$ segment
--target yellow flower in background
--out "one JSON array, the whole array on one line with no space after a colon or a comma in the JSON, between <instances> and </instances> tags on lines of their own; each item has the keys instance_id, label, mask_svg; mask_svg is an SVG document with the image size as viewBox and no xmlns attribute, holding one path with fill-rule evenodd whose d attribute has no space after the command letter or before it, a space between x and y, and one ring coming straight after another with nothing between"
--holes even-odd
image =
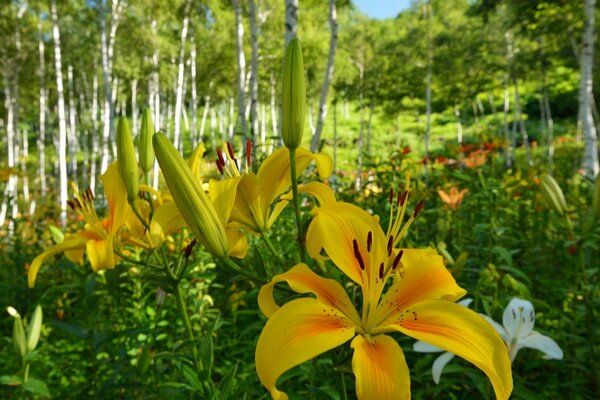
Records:
<instances>
[{"instance_id":1,"label":"yellow flower in background","mask_svg":"<svg viewBox=\"0 0 600 400\"><path fill-rule=\"evenodd\" d=\"M451 187L449 193L446 192L440 189L438 190L438 194L441 199L444 203L448 204L452 210L457 210L459 207L465 195L468 191L468 189L462 189L460 192L457 187Z\"/></svg>"},{"instance_id":2,"label":"yellow flower in background","mask_svg":"<svg viewBox=\"0 0 600 400\"><path fill-rule=\"evenodd\" d=\"M269 230L274 222L289 202L289 197L282 196L290 190L291 180L289 153L288 148L281 148L275 151L263 161L257 173L249 171L247 166L245 172L240 171L238 162L235 158L232 147L228 145L223 147L225 151L218 150L217 166L225 178L221 180L210 179L209 184L209 193L216 202L228 204L233 201L233 207L229 221L237 224L244 229L254 233L261 233ZM306 149L299 147L296 151L296 162L298 176L302 173L314 159L320 177L325 178L329 176L332 170L332 159L324 153L315 154ZM249 157L249 146L247 146L247 157Z\"/></svg>"},{"instance_id":3,"label":"yellow flower in background","mask_svg":"<svg viewBox=\"0 0 600 400\"><path fill-rule=\"evenodd\" d=\"M59 253L66 253L67 257L73 261L81 262L85 251L92 267L95 272L106 269L114 268L119 258L114 252L115 247L119 246L119 232L131 211L127 201L127 192L119 174L118 162L114 162L107 169L100 179L103 184L108 204L108 214L104 219L100 219L97 214L93 203L94 199L92 192L88 189L81 194L73 183L74 198L67 203L75 211L81 215L85 222L84 229L72 235L66 236L62 242L46 250L34 259L28 271L28 281L29 287L34 287L37 275L42 264L47 258Z\"/></svg>"},{"instance_id":4,"label":"yellow flower in background","mask_svg":"<svg viewBox=\"0 0 600 400\"><path fill-rule=\"evenodd\" d=\"M381 229L378 218L349 203L334 202L315 209L307 235L307 249L312 257L319 256L323 250L336 266L362 290L362 313L358 312L342 285L334 280L320 277L303 264L298 264L287 272L275 276L270 283L262 287L258 297L259 306L268 320L258 340L255 357L258 377L274 399L287 399L287 395L276 388L278 378L289 369L351 340L353 351L352 367L356 380L356 390L358 399L410 399L410 376L402 349L389 333L400 332L458 355L481 369L490 379L498 399L508 399L512 389L512 376L508 353L498 333L478 314L454 302L465 294L445 267L442 258L432 249L398 249L396 238L403 236L409 223L418 213L420 205L403 227L401 219L391 222L387 234ZM296 293L316 295L293 300L279 307L273 297L273 288L277 282L286 282ZM397 218L405 214L407 192L399 194Z\"/></svg>"}]
</instances>

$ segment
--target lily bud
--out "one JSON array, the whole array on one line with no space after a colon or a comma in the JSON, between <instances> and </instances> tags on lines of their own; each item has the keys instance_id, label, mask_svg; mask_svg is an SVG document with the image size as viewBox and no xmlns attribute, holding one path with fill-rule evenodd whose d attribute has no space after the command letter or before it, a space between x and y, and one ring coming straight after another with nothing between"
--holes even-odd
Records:
<instances>
[{"instance_id":1,"label":"lily bud","mask_svg":"<svg viewBox=\"0 0 600 400\"><path fill-rule=\"evenodd\" d=\"M175 204L186 223L199 242L203 244L209 252L215 256L222 258L226 257L228 252L228 242L225 230L214 207L201 187L199 180L195 178L190 168L165 135L156 132L152 139L155 154L166 182Z\"/></svg>"},{"instance_id":2,"label":"lily bud","mask_svg":"<svg viewBox=\"0 0 600 400\"><path fill-rule=\"evenodd\" d=\"M288 43L284 58L282 90L282 139L286 147L295 149L301 145L304 128L304 124L306 112L306 87L302 51L300 42L296 37Z\"/></svg>"},{"instance_id":3,"label":"lily bud","mask_svg":"<svg viewBox=\"0 0 600 400\"><path fill-rule=\"evenodd\" d=\"M13 343L16 353L24 358L27 353L27 346L23 324L20 314L12 307L8 307L7 310L10 315L14 318L13 329Z\"/></svg>"},{"instance_id":4,"label":"lily bud","mask_svg":"<svg viewBox=\"0 0 600 400\"><path fill-rule=\"evenodd\" d=\"M148 173L152 169L154 161L154 151L152 145L152 139L154 132L154 126L149 108L145 108L142 115L140 136L139 137L139 166L144 173Z\"/></svg>"},{"instance_id":5,"label":"lily bud","mask_svg":"<svg viewBox=\"0 0 600 400\"><path fill-rule=\"evenodd\" d=\"M117 153L119 169L119 173L127 191L127 198L130 203L132 203L138 198L138 168L133 140L131 132L126 118L121 117L118 122L116 140L117 138Z\"/></svg>"},{"instance_id":6,"label":"lily bud","mask_svg":"<svg viewBox=\"0 0 600 400\"><path fill-rule=\"evenodd\" d=\"M567 207L563 192L558 184L552 176L545 174L542 178L541 187L543 196L547 204L556 212L560 215L563 215Z\"/></svg>"},{"instance_id":7,"label":"lily bud","mask_svg":"<svg viewBox=\"0 0 600 400\"><path fill-rule=\"evenodd\" d=\"M39 340L41 331L43 315L41 306L37 305L34 311L32 316L28 327L27 338L27 347L29 351L33 351L37 345Z\"/></svg>"}]
</instances>

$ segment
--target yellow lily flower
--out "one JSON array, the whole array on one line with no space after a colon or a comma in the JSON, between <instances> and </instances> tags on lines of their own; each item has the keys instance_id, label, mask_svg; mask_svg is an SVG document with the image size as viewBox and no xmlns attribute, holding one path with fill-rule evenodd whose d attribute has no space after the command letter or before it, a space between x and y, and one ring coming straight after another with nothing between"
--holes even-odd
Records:
<instances>
[{"instance_id":1,"label":"yellow lily flower","mask_svg":"<svg viewBox=\"0 0 600 400\"><path fill-rule=\"evenodd\" d=\"M323 249L336 266L362 289L362 314L358 312L342 285L335 280L322 278L302 263L277 276L261 288L258 300L260 308L268 320L257 343L255 358L258 377L275 400L287 399L287 395L276 387L277 379L289 369L351 340L353 353L352 367L356 380L357 397L362 400L410 399L410 376L402 349L388 333L399 332L451 352L473 363L489 377L498 399L508 399L512 389L511 368L507 350L497 332L478 314L454 303L467 292L458 286L443 264L443 259L432 249L398 249L396 238L401 237L418 212L420 206L404 226L398 220L391 222L387 234L380 228L378 219L352 204L337 202L317 208L307 234L307 251L315 258ZM274 302L273 289L277 282L285 282L297 293L316 295L293 300L280 307ZM406 195L400 195L401 204L395 217L403 216L406 210Z\"/></svg>"},{"instance_id":2,"label":"yellow lily flower","mask_svg":"<svg viewBox=\"0 0 600 400\"><path fill-rule=\"evenodd\" d=\"M85 220L85 226L81 231L66 237L64 241L44 251L33 260L28 272L28 286L33 288L39 270L42 264L47 258L59 253L66 253L67 257L74 261L81 262L85 251L92 267L95 272L106 269L114 268L119 258L114 252L114 248L119 246L119 231L131 211L127 201L127 192L119 174L118 161L110 165L100 179L103 184L108 204L108 215L103 219L98 218L94 205L94 196L89 188L81 194L73 183L74 198L68 202L69 206Z\"/></svg>"},{"instance_id":3,"label":"yellow lily flower","mask_svg":"<svg viewBox=\"0 0 600 400\"><path fill-rule=\"evenodd\" d=\"M283 147L274 152L264 160L256 174L246 168L245 172L241 172L231 146L224 146L224 151L218 150L217 166L226 179L220 180L211 179L209 192L222 192L226 189L235 189L233 207L229 221L237 224L246 230L258 234L269 230L274 222L287 205L290 199L282 196L288 191L291 185L291 178L289 152L287 148ZM300 175L314 159L320 178L326 178L332 173L332 159L324 153L315 154L304 148L298 147L296 151L296 162L298 175ZM250 160L250 147L247 145L247 156Z\"/></svg>"}]
</instances>

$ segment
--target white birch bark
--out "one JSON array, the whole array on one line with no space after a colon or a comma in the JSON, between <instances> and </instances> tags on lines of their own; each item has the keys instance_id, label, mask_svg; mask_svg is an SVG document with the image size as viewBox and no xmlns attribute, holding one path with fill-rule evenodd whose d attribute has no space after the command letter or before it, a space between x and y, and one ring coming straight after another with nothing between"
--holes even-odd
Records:
<instances>
[{"instance_id":1,"label":"white birch bark","mask_svg":"<svg viewBox=\"0 0 600 400\"><path fill-rule=\"evenodd\" d=\"M138 80L133 78L131 85L131 95L132 117L132 132L134 136L137 136L138 132L139 115L137 101L137 94Z\"/></svg>"},{"instance_id":2,"label":"white birch bark","mask_svg":"<svg viewBox=\"0 0 600 400\"><path fill-rule=\"evenodd\" d=\"M460 108L456 103L455 106L455 114L457 125L457 141L460 146L463 142L463 130L461 120L460 112Z\"/></svg>"},{"instance_id":3,"label":"white birch bark","mask_svg":"<svg viewBox=\"0 0 600 400\"><path fill-rule=\"evenodd\" d=\"M57 150L58 154L59 174L60 190L59 201L61 213L61 225L66 226L66 218L68 194L67 187L67 165L66 161L67 133L63 83L62 70L60 35L56 5L56 0L51 0L51 14L54 45L55 66L56 76L56 84L58 107L58 119L59 127L58 148Z\"/></svg>"},{"instance_id":4,"label":"white birch bark","mask_svg":"<svg viewBox=\"0 0 600 400\"><path fill-rule=\"evenodd\" d=\"M245 113L245 69L246 65L244 51L244 30L242 18L242 11L238 0L232 0L235 15L236 25L237 66L237 119L236 126L239 126L243 136L243 138L247 138L247 131ZM230 129L230 140L233 140L233 133Z\"/></svg>"},{"instance_id":5,"label":"white birch bark","mask_svg":"<svg viewBox=\"0 0 600 400\"><path fill-rule=\"evenodd\" d=\"M44 199L47 191L46 170L46 153L45 149L46 131L46 122L47 96L45 72L45 45L43 39L41 20L38 20L38 39L39 61L39 80L40 84L39 99L39 134L37 142L37 147L39 163L40 194L40 198Z\"/></svg>"},{"instance_id":6,"label":"white birch bark","mask_svg":"<svg viewBox=\"0 0 600 400\"><path fill-rule=\"evenodd\" d=\"M69 64L67 68L67 78L68 100L68 150L70 161L70 166L71 176L78 182L77 165L77 160L78 142L76 130L76 110L74 97L73 78L73 70L72 65Z\"/></svg>"},{"instance_id":7,"label":"white birch bark","mask_svg":"<svg viewBox=\"0 0 600 400\"><path fill-rule=\"evenodd\" d=\"M92 132L92 148L90 160L90 168L89 185L92 192L95 193L95 189L97 172L97 156L100 149L100 143L98 135L98 106L98 87L99 87L97 74L93 74L92 91L92 106L91 110Z\"/></svg>"},{"instance_id":8,"label":"white birch bark","mask_svg":"<svg viewBox=\"0 0 600 400\"><path fill-rule=\"evenodd\" d=\"M251 58L250 91L250 108L249 112L250 124L250 132L253 148L256 149L257 145L257 137L259 133L258 104L258 79L259 57L258 39L259 35L259 28L257 18L258 11L254 0L248 0L249 8L249 16L251 36Z\"/></svg>"},{"instance_id":9,"label":"white birch bark","mask_svg":"<svg viewBox=\"0 0 600 400\"><path fill-rule=\"evenodd\" d=\"M204 135L206 123L210 109L211 105L211 97L210 92L212 88L212 80L209 84L209 87L204 99L204 106L203 113L201 121L199 136L199 142L203 142L204 140Z\"/></svg>"},{"instance_id":10,"label":"white birch bark","mask_svg":"<svg viewBox=\"0 0 600 400\"><path fill-rule=\"evenodd\" d=\"M229 100L228 117L228 124L227 135L223 137L223 142L228 141L233 141L234 135L234 129L235 109L234 100L233 96L230 96Z\"/></svg>"},{"instance_id":11,"label":"white birch bark","mask_svg":"<svg viewBox=\"0 0 600 400\"><path fill-rule=\"evenodd\" d=\"M174 143L177 149L180 149L181 119L183 100L183 91L185 68L185 50L190 13L191 1L187 0L184 7L184 18L182 22L182 26L180 38L180 44L178 64L178 69L176 93L176 98L174 120Z\"/></svg>"},{"instance_id":12,"label":"white birch bark","mask_svg":"<svg viewBox=\"0 0 600 400\"><path fill-rule=\"evenodd\" d=\"M8 71L5 70L4 75L4 92L5 98L6 120L7 148L8 167L11 171L4 193L4 197L0 211L0 227L4 226L8 212L9 206L12 210L17 183L15 174L13 172L15 165L15 142L14 100L11 88L11 83L8 75Z\"/></svg>"},{"instance_id":13,"label":"white birch bark","mask_svg":"<svg viewBox=\"0 0 600 400\"><path fill-rule=\"evenodd\" d=\"M278 125L277 111L276 98L275 91L276 93L276 82L275 77L273 72L271 72L270 77L270 106L271 116L272 134L272 138L271 143L268 150L268 154L271 154L273 150L275 142L279 136L278 135L279 130Z\"/></svg>"},{"instance_id":14,"label":"white birch bark","mask_svg":"<svg viewBox=\"0 0 600 400\"><path fill-rule=\"evenodd\" d=\"M285 0L285 48L290 40L297 36L297 32L298 10L298 0Z\"/></svg>"},{"instance_id":15,"label":"white birch bark","mask_svg":"<svg viewBox=\"0 0 600 400\"><path fill-rule=\"evenodd\" d=\"M314 153L318 149L321 137L323 126L327 113L327 99L330 83L333 77L334 69L335 54L337 45L337 33L338 29L336 5L335 0L329 0L329 22L331 35L330 38L328 60L323 85L321 89L319 109L316 126L313 135L310 148Z\"/></svg>"},{"instance_id":16,"label":"white birch bark","mask_svg":"<svg viewBox=\"0 0 600 400\"><path fill-rule=\"evenodd\" d=\"M193 32L190 36L191 47L190 58L190 69L191 91L191 129L190 133L192 138L192 142L194 149L202 140L198 136L198 118L197 114L198 108L198 100L196 78L197 80L196 55L196 45L195 36Z\"/></svg>"},{"instance_id":17,"label":"white birch bark","mask_svg":"<svg viewBox=\"0 0 600 400\"><path fill-rule=\"evenodd\" d=\"M582 166L587 177L594 179L598 174L600 170L600 166L598 157L597 138L596 128L593 121L592 113L593 77L592 72L593 68L594 36L594 24L595 0L585 0L585 23L581 55L581 75L580 98L579 107L582 120L582 125L584 144L583 162Z\"/></svg>"}]
</instances>

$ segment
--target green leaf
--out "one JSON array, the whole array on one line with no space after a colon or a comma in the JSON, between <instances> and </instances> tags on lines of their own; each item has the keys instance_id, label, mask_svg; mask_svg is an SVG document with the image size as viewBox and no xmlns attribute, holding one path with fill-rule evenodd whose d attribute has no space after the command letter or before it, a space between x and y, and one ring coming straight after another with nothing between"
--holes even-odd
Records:
<instances>
[{"instance_id":1,"label":"green leaf","mask_svg":"<svg viewBox=\"0 0 600 400\"><path fill-rule=\"evenodd\" d=\"M13 386L17 386L22 384L22 379L20 376L14 375L4 375L0 376L0 384L4 385Z\"/></svg>"},{"instance_id":2,"label":"green leaf","mask_svg":"<svg viewBox=\"0 0 600 400\"><path fill-rule=\"evenodd\" d=\"M28 391L32 393L40 395L44 397L51 397L49 390L45 382L41 380L33 378L29 378L28 381L23 384L23 388Z\"/></svg>"},{"instance_id":3,"label":"green leaf","mask_svg":"<svg viewBox=\"0 0 600 400\"><path fill-rule=\"evenodd\" d=\"M203 387L202 384L198 378L197 374L193 369L186 365L183 364L181 365L183 374L187 381L196 391L201 392L203 391Z\"/></svg>"},{"instance_id":4,"label":"green leaf","mask_svg":"<svg viewBox=\"0 0 600 400\"><path fill-rule=\"evenodd\" d=\"M226 374L221 381L218 386L218 399L229 399L231 390L233 386L233 379L237 373L238 363L236 363Z\"/></svg>"}]
</instances>

